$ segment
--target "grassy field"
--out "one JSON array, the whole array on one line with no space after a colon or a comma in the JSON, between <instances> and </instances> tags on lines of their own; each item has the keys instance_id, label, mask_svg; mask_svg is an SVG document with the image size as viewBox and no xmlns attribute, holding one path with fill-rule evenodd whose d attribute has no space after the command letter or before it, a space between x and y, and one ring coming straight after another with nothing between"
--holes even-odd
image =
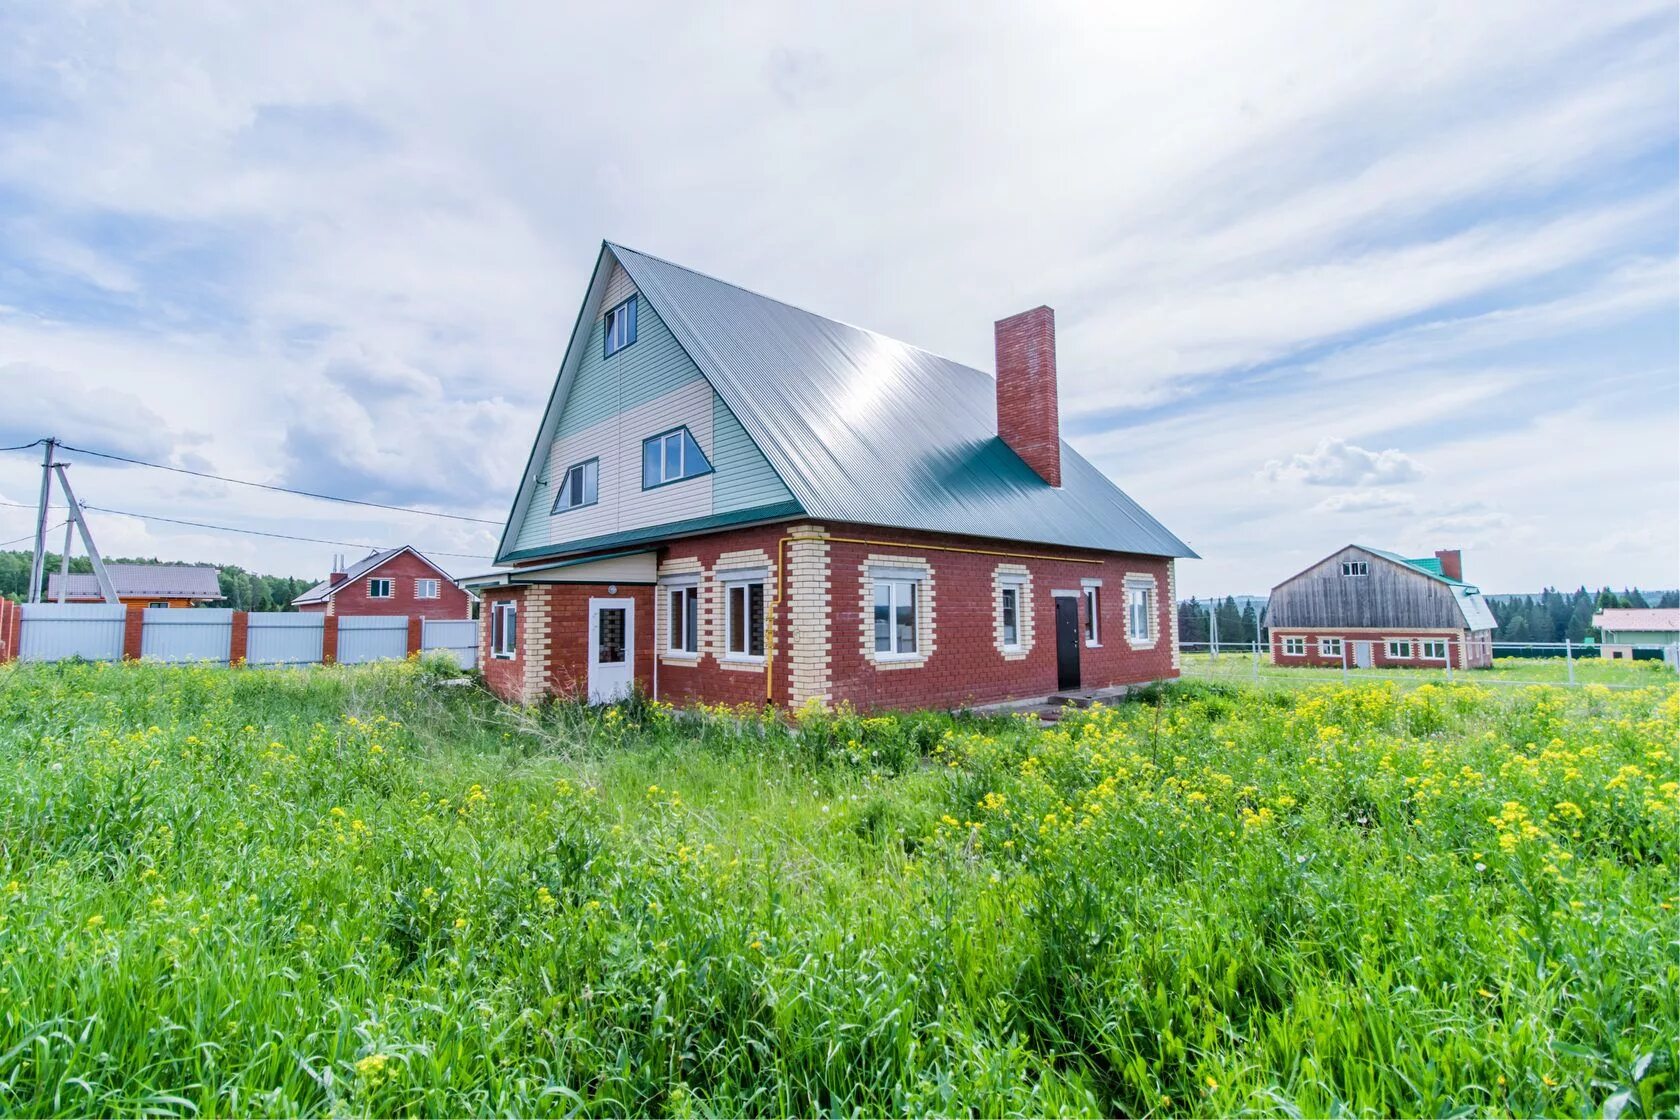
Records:
<instances>
[{"instance_id":1,"label":"grassy field","mask_svg":"<svg viewBox=\"0 0 1680 1120\"><path fill-rule=\"evenodd\" d=\"M1047 733L1016 719L807 717L793 730L746 712L678 713L656 705L521 715L408 666L269 672L129 666L0 667L0 1113L1039 1114L1674 1114L1677 1093L1676 756L1680 700L1672 684L1640 690L1339 685L1290 690L1193 683L1078 717Z\"/></svg>"},{"instance_id":2,"label":"grassy field","mask_svg":"<svg viewBox=\"0 0 1680 1120\"><path fill-rule=\"evenodd\" d=\"M1575 657L1572 668L1565 658L1496 657L1491 668L1448 673L1446 667L1349 670L1346 678L1351 682L1392 681L1403 686L1465 682L1493 685L1569 684L1572 671L1575 685L1601 684L1612 689L1638 689L1680 682L1674 669L1661 660L1617 661L1593 656ZM1270 683L1292 685L1308 685L1344 679L1342 669L1272 665L1263 651L1257 670L1253 653L1228 651L1214 659L1204 652L1182 654L1183 675L1190 680Z\"/></svg>"}]
</instances>

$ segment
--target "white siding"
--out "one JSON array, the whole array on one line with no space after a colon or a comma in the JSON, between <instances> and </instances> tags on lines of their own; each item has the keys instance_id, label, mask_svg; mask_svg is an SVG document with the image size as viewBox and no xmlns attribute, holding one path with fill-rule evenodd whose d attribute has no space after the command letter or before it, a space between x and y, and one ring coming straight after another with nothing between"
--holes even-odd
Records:
<instances>
[{"instance_id":1,"label":"white siding","mask_svg":"<svg viewBox=\"0 0 1680 1120\"><path fill-rule=\"evenodd\" d=\"M597 309L595 318L600 319L606 312L636 293L634 285L622 266L615 262L601 304Z\"/></svg>"}]
</instances>

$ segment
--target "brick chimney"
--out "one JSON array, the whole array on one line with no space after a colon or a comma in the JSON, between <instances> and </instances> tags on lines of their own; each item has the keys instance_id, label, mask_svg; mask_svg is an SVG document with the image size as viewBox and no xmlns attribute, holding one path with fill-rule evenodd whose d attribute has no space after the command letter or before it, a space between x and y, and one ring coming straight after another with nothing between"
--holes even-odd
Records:
<instances>
[{"instance_id":1,"label":"brick chimney","mask_svg":"<svg viewBox=\"0 0 1680 1120\"><path fill-rule=\"evenodd\" d=\"M1463 582L1463 572L1461 550L1436 550L1435 555L1440 564L1442 574L1450 579Z\"/></svg>"},{"instance_id":2,"label":"brick chimney","mask_svg":"<svg viewBox=\"0 0 1680 1120\"><path fill-rule=\"evenodd\" d=\"M329 575L329 588L334 588L346 581L347 575L342 555L334 555L334 569Z\"/></svg>"},{"instance_id":3,"label":"brick chimney","mask_svg":"<svg viewBox=\"0 0 1680 1120\"><path fill-rule=\"evenodd\" d=\"M1061 484L1061 470L1054 312L1050 307L1042 306L995 322L997 423L999 436L1045 481L1058 488Z\"/></svg>"}]
</instances>

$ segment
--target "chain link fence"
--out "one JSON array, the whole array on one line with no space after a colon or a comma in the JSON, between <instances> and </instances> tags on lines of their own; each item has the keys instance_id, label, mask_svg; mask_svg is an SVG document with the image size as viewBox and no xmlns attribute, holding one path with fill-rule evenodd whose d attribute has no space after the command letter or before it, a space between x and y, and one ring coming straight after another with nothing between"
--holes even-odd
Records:
<instances>
[{"instance_id":1,"label":"chain link fence","mask_svg":"<svg viewBox=\"0 0 1680 1120\"><path fill-rule=\"evenodd\" d=\"M1418 661L1415 665L1357 667L1347 642L1342 643L1342 664L1327 664L1278 664L1269 646L1252 642L1186 642L1180 644L1183 679L1256 683L1303 687L1333 681L1394 681L1402 685L1456 682L1517 686L1548 685L1568 687L1599 685L1614 689L1632 689L1680 683L1680 646L1633 646L1626 657L1602 657L1601 647L1569 643L1492 643L1493 662L1489 667L1464 669L1456 641L1448 641L1448 657L1432 661Z\"/></svg>"}]
</instances>

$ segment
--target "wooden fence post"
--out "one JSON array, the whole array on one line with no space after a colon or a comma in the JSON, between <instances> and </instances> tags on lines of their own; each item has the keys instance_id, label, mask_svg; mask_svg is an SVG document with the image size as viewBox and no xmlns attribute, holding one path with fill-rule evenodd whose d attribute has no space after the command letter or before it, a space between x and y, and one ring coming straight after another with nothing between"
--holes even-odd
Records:
<instances>
[{"instance_id":1,"label":"wooden fence post","mask_svg":"<svg viewBox=\"0 0 1680 1120\"><path fill-rule=\"evenodd\" d=\"M124 621L123 660L139 660L142 655L143 645L144 605L131 603L127 607Z\"/></svg>"},{"instance_id":2,"label":"wooden fence post","mask_svg":"<svg viewBox=\"0 0 1680 1120\"><path fill-rule=\"evenodd\" d=\"M338 640L339 633L338 626L338 619L336 615L329 614L324 617L322 636L322 664L333 664L337 662Z\"/></svg>"}]
</instances>

